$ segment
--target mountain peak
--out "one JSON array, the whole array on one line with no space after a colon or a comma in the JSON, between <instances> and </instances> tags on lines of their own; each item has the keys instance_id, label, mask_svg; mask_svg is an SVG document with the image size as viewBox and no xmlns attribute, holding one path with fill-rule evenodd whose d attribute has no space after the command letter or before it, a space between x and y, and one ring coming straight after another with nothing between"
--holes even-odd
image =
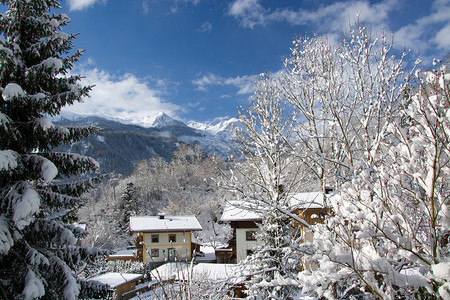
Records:
<instances>
[{"instance_id":1,"label":"mountain peak","mask_svg":"<svg viewBox=\"0 0 450 300\"><path fill-rule=\"evenodd\" d=\"M220 121L220 122L214 124L212 123L203 123L194 121L190 121L188 124L189 127L199 130L208 132L212 134L218 134L221 132L227 132L231 133L234 131L234 127L240 126L239 125L239 120L235 118L231 118L229 119Z\"/></svg>"},{"instance_id":2,"label":"mountain peak","mask_svg":"<svg viewBox=\"0 0 450 300\"><path fill-rule=\"evenodd\" d=\"M153 116L153 120L150 123L149 127L160 128L164 127L168 125L183 125L185 124L180 121L176 120L170 117L166 114L164 112L160 112Z\"/></svg>"}]
</instances>

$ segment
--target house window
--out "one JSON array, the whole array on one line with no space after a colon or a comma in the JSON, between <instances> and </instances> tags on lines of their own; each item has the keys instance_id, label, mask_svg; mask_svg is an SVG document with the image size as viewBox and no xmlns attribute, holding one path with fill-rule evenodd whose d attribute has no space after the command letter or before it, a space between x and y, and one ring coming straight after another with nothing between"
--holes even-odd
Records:
<instances>
[{"instance_id":1,"label":"house window","mask_svg":"<svg viewBox=\"0 0 450 300\"><path fill-rule=\"evenodd\" d=\"M169 234L169 243L175 243L176 241L176 234Z\"/></svg>"},{"instance_id":2,"label":"house window","mask_svg":"<svg viewBox=\"0 0 450 300\"><path fill-rule=\"evenodd\" d=\"M151 249L151 257L159 257L159 249Z\"/></svg>"},{"instance_id":3,"label":"house window","mask_svg":"<svg viewBox=\"0 0 450 300\"><path fill-rule=\"evenodd\" d=\"M255 241L256 239L256 231L246 231L246 240L249 241Z\"/></svg>"},{"instance_id":4,"label":"house window","mask_svg":"<svg viewBox=\"0 0 450 300\"><path fill-rule=\"evenodd\" d=\"M152 234L151 237L151 243L159 243L159 234Z\"/></svg>"},{"instance_id":5,"label":"house window","mask_svg":"<svg viewBox=\"0 0 450 300\"><path fill-rule=\"evenodd\" d=\"M254 254L252 253L254 253L253 250L248 249L246 250L247 256Z\"/></svg>"}]
</instances>

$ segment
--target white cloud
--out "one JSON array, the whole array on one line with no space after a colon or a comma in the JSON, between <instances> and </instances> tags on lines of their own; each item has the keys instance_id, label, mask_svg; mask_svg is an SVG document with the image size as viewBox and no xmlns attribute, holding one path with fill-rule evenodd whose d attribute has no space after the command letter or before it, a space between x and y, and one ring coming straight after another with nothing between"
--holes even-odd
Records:
<instances>
[{"instance_id":1,"label":"white cloud","mask_svg":"<svg viewBox=\"0 0 450 300\"><path fill-rule=\"evenodd\" d=\"M175 104L168 102L161 98L161 82L157 80L156 88L151 87L149 81L135 76L131 74L127 74L120 76L114 76L106 72L95 68L93 69L84 69L80 73L87 78L82 80L81 84L86 85L95 85L90 94L90 98L84 99L84 103L77 103L71 106L65 107L64 110L78 114L85 115L98 115L106 117L120 119L126 122L144 124L151 120L154 115L159 112L164 112L170 116L175 117L179 111L184 111L181 107Z\"/></svg>"},{"instance_id":2,"label":"white cloud","mask_svg":"<svg viewBox=\"0 0 450 300\"><path fill-rule=\"evenodd\" d=\"M436 48L440 50L444 53L450 51L450 0L437 0L433 2L431 13L404 26L395 32L396 45L399 49L404 47L416 50L424 56L430 50L435 53Z\"/></svg>"},{"instance_id":3,"label":"white cloud","mask_svg":"<svg viewBox=\"0 0 450 300\"><path fill-rule=\"evenodd\" d=\"M71 11L78 10L82 10L87 8L95 4L96 3L106 3L107 0L69 0L68 3L69 3L69 7Z\"/></svg>"},{"instance_id":4,"label":"white cloud","mask_svg":"<svg viewBox=\"0 0 450 300\"><path fill-rule=\"evenodd\" d=\"M257 75L247 75L227 78L213 74L209 73L208 75L205 75L198 79L192 81L193 84L197 86L197 89L203 91L207 91L208 86L233 86L238 89L237 94L241 95L246 94L250 94L253 92L254 84L258 77Z\"/></svg>"},{"instance_id":5,"label":"white cloud","mask_svg":"<svg viewBox=\"0 0 450 300\"><path fill-rule=\"evenodd\" d=\"M149 12L149 8L148 1L143 1L142 4L142 11L144 15L147 15Z\"/></svg>"},{"instance_id":6,"label":"white cloud","mask_svg":"<svg viewBox=\"0 0 450 300\"><path fill-rule=\"evenodd\" d=\"M236 18L241 20L241 26L252 28L257 25L265 25L267 17L267 11L259 4L259 0L236 0L230 5L228 13Z\"/></svg>"},{"instance_id":7,"label":"white cloud","mask_svg":"<svg viewBox=\"0 0 450 300\"><path fill-rule=\"evenodd\" d=\"M377 32L381 30L390 31L389 21L391 12L402 9L400 0L383 0L377 3L366 0L346 0L333 3L329 5L321 5L315 10L300 9L296 10L286 8L273 10L262 6L260 0L234 0L228 8L228 14L236 18L244 28L252 28L259 26L265 26L277 22L282 22L294 25L312 25L315 29L333 36L348 28L349 23L357 21L369 26L372 31ZM398 49L409 48L423 55L427 55L431 52L436 53L436 49L442 53L450 52L450 0L434 0L429 14L410 23L402 27L395 32L395 45Z\"/></svg>"},{"instance_id":8,"label":"white cloud","mask_svg":"<svg viewBox=\"0 0 450 300\"><path fill-rule=\"evenodd\" d=\"M212 24L208 22L206 22L201 25L201 27L197 30L200 32L211 32L212 30Z\"/></svg>"},{"instance_id":9,"label":"white cloud","mask_svg":"<svg viewBox=\"0 0 450 300\"><path fill-rule=\"evenodd\" d=\"M433 39L433 40L438 46L438 47L447 51L450 51L450 23L447 24L447 25L437 32L437 33Z\"/></svg>"},{"instance_id":10,"label":"white cloud","mask_svg":"<svg viewBox=\"0 0 450 300\"><path fill-rule=\"evenodd\" d=\"M398 0L385 0L379 3L372 4L367 0L356 0L336 2L327 6L322 5L316 10L307 10L301 9L297 10L287 9L280 9L272 10L264 7L260 4L260 0L235 0L229 7L228 14L238 19L243 27L252 28L258 25L264 26L274 22L285 22L292 25L300 25L319 24L325 28L319 28L329 31L339 31L348 26L349 20L353 21L354 18L358 17L359 21L369 24L377 24L385 22L388 18L388 13L398 8Z\"/></svg>"},{"instance_id":11,"label":"white cloud","mask_svg":"<svg viewBox=\"0 0 450 300\"><path fill-rule=\"evenodd\" d=\"M195 6L201 1L199 0L171 0L172 3L171 4L170 10L172 14L174 14L178 13L180 9L179 7L180 3L183 3L184 6L188 6L190 4L194 6Z\"/></svg>"}]
</instances>

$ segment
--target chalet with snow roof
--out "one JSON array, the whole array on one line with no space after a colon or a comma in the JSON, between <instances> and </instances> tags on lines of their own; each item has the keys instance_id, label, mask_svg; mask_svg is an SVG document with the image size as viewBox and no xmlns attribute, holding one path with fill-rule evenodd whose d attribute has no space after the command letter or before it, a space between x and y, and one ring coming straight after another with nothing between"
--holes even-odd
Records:
<instances>
[{"instance_id":1,"label":"chalet with snow roof","mask_svg":"<svg viewBox=\"0 0 450 300\"><path fill-rule=\"evenodd\" d=\"M248 254L252 253L252 249L262 242L256 240L255 235L259 230L258 225L262 220L261 215L254 211L243 209L239 201L227 203L221 218L221 222L229 222L233 230L233 236L229 243L230 249L222 249L216 250L216 256L218 261L225 262L237 263L246 258ZM322 223L326 214L326 206L322 192L310 192L308 193L300 193L289 195L290 210L311 225ZM309 232L307 227L294 221L293 226L301 228L301 233L308 240L312 240L312 233ZM229 250L229 252L224 251Z\"/></svg>"},{"instance_id":2,"label":"chalet with snow roof","mask_svg":"<svg viewBox=\"0 0 450 300\"><path fill-rule=\"evenodd\" d=\"M194 247L191 236L193 231L201 231L202 228L195 216L166 216L162 213L157 216L134 216L130 217L130 231L137 234L136 242L137 254L139 260L145 262L161 263L169 261L182 261L191 260Z\"/></svg>"},{"instance_id":3,"label":"chalet with snow roof","mask_svg":"<svg viewBox=\"0 0 450 300\"><path fill-rule=\"evenodd\" d=\"M246 258L252 251L252 249L260 243L255 237L259 230L258 225L262 219L260 215L254 211L250 211L239 207L239 202L234 202L226 204L221 220L223 222L229 222L233 230L233 236L229 243L230 251L227 252L226 249L220 249L215 253L219 263L219 258L223 258L221 262L230 263L238 263Z\"/></svg>"}]
</instances>

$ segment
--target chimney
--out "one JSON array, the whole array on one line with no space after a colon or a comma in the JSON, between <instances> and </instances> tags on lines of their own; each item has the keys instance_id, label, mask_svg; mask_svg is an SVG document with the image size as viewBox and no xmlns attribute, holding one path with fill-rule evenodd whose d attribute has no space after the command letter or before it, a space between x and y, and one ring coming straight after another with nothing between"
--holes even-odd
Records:
<instances>
[{"instance_id":1,"label":"chimney","mask_svg":"<svg viewBox=\"0 0 450 300\"><path fill-rule=\"evenodd\" d=\"M160 213L158 214L159 218L160 219L165 219L165 213Z\"/></svg>"}]
</instances>

